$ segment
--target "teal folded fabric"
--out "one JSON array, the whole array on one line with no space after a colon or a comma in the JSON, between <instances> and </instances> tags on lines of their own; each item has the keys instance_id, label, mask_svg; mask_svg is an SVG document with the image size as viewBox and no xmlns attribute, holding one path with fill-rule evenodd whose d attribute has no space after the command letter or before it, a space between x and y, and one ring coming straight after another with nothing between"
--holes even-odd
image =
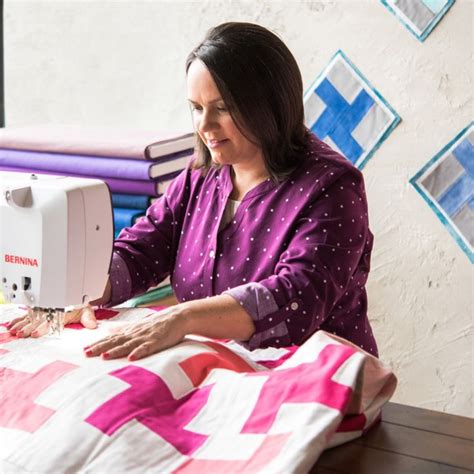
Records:
<instances>
[{"instance_id":1,"label":"teal folded fabric","mask_svg":"<svg viewBox=\"0 0 474 474\"><path fill-rule=\"evenodd\" d=\"M171 285L165 285L167 286L160 287L149 291L141 295L131 299L126 302L125 306L130 307L136 307L141 305L145 305L153 302L157 300L173 294L173 291Z\"/></svg>"}]
</instances>

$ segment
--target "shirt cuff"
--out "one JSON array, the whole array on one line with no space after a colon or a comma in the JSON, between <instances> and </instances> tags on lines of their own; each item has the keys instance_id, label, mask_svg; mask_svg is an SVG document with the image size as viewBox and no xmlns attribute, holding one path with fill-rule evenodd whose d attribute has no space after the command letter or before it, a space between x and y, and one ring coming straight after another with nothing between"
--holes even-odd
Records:
<instances>
[{"instance_id":1,"label":"shirt cuff","mask_svg":"<svg viewBox=\"0 0 474 474\"><path fill-rule=\"evenodd\" d=\"M249 341L242 344L252 350L264 346L267 339L271 339L281 341L288 339L288 330L285 322L281 321L273 323L272 318L268 318L264 321L265 317L272 313L278 312L279 308L271 292L264 286L258 283L253 282L239 286L223 292L223 294L227 294L233 297L246 311L250 315L256 326L256 331Z\"/></svg>"},{"instance_id":2,"label":"shirt cuff","mask_svg":"<svg viewBox=\"0 0 474 474\"><path fill-rule=\"evenodd\" d=\"M109 277L111 285L111 300L104 306L109 307L114 306L127 300L132 297L132 287L130 273L124 260L115 251L113 254Z\"/></svg>"}]
</instances>

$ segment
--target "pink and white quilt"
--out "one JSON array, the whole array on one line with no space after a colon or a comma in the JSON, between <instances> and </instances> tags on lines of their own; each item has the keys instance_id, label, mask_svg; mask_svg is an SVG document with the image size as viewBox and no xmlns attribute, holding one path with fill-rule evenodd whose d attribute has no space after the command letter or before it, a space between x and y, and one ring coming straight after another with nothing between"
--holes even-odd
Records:
<instances>
[{"instance_id":1,"label":"pink and white quilt","mask_svg":"<svg viewBox=\"0 0 474 474\"><path fill-rule=\"evenodd\" d=\"M282 349L270 348L251 352L234 342L190 337L176 347L132 363L124 359L105 361L99 358L85 358L82 348L108 334L109 328L152 314L150 309L101 310L99 328L92 331L73 325L67 327L59 338L21 339L9 335L2 324L16 316L18 308L6 305L0 307L0 473L145 472L200 473L307 472L325 449L359 437L380 418L381 408L393 394L396 384L395 375L378 360L350 343L320 330L301 346Z\"/></svg>"}]
</instances>

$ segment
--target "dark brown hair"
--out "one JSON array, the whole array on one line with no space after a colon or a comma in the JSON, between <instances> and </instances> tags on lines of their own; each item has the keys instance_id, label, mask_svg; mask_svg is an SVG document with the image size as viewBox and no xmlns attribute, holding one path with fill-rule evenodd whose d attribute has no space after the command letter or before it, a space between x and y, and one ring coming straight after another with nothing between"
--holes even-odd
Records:
<instances>
[{"instance_id":1,"label":"dark brown hair","mask_svg":"<svg viewBox=\"0 0 474 474\"><path fill-rule=\"evenodd\" d=\"M308 131L304 123L303 90L301 74L295 59L284 43L273 33L261 26L249 23L229 22L210 29L205 38L189 55L186 62L186 73L194 60L198 59L204 63L212 76L229 112L241 133L248 139L261 147L268 172L275 181L280 181L289 175L304 157L302 151L305 147ZM197 141L198 156L194 164L194 168L199 168L206 172L214 165L207 147L198 136Z\"/></svg>"}]
</instances>

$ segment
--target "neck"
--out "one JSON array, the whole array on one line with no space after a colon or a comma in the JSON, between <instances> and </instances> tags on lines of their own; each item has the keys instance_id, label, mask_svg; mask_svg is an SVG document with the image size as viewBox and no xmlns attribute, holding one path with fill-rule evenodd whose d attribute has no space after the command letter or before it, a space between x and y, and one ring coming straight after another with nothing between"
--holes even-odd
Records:
<instances>
[{"instance_id":1,"label":"neck","mask_svg":"<svg viewBox=\"0 0 474 474\"><path fill-rule=\"evenodd\" d=\"M236 200L242 200L246 193L259 184L266 180L269 176L269 174L263 162L262 161L261 165L248 168L237 165L233 165L231 168L231 175L233 186L233 190L230 196L231 199Z\"/></svg>"}]
</instances>

